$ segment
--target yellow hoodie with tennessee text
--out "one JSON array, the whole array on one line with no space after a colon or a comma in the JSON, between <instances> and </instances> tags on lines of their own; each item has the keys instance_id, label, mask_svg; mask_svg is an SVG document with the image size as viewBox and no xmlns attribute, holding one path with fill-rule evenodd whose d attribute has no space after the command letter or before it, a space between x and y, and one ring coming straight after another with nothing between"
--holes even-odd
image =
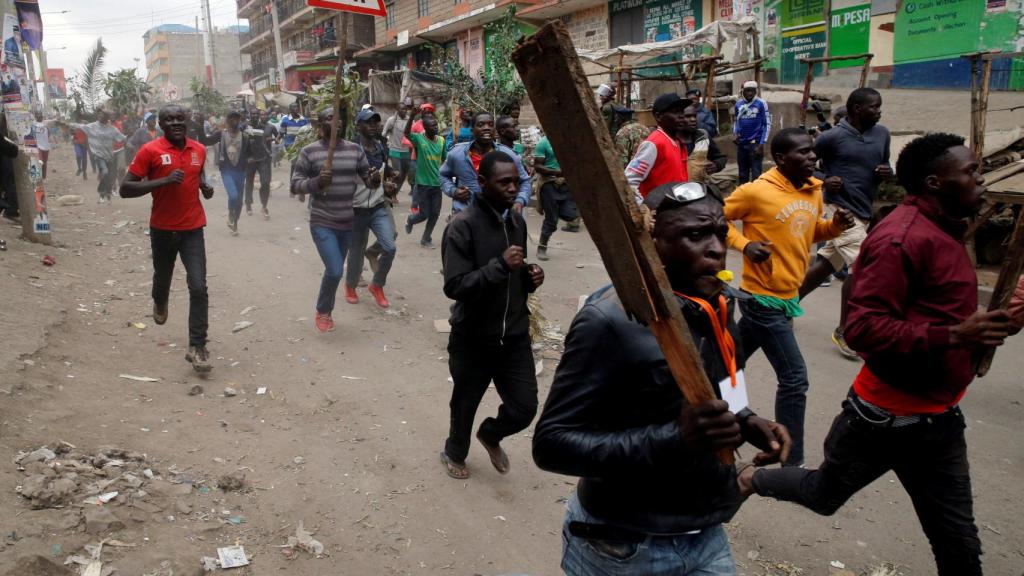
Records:
<instances>
[{"instance_id":1,"label":"yellow hoodie with tennessee text","mask_svg":"<svg viewBox=\"0 0 1024 576\"><path fill-rule=\"evenodd\" d=\"M740 289L753 294L771 296L786 300L796 298L808 266L811 247L814 243L834 238L842 231L823 217L822 181L811 177L804 186L798 189L774 167L754 181L740 186L725 200L724 212L729 224L728 244L741 252L752 241L770 241L772 254L764 263L756 264L745 257ZM742 234L733 224L734 220L743 222Z\"/></svg>"}]
</instances>

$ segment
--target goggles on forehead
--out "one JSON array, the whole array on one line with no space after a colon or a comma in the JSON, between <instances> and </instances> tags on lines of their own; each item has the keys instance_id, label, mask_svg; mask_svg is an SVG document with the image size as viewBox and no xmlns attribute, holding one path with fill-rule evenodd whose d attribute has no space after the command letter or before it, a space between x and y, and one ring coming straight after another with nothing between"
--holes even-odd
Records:
<instances>
[{"instance_id":1,"label":"goggles on forehead","mask_svg":"<svg viewBox=\"0 0 1024 576\"><path fill-rule=\"evenodd\" d=\"M674 200L680 203L687 203L704 198L707 194L705 187L701 183L689 182L687 183L680 183L672 186L670 193L666 193L665 198Z\"/></svg>"}]
</instances>

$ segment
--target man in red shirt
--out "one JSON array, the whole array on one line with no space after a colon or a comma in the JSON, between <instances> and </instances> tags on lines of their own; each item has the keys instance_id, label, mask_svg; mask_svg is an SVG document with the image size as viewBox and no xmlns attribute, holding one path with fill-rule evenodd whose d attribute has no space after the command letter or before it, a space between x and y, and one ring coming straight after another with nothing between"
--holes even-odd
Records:
<instances>
[{"instance_id":1,"label":"man in red shirt","mask_svg":"<svg viewBox=\"0 0 1024 576\"><path fill-rule=\"evenodd\" d=\"M685 182L689 181L687 169L687 151L685 145L681 145L678 135L684 124L684 110L693 103L673 93L658 96L654 102L652 108L658 126L638 148L625 170L625 175L636 196L639 205L650 191L663 184L674 182Z\"/></svg>"},{"instance_id":2,"label":"man in red shirt","mask_svg":"<svg viewBox=\"0 0 1024 576\"><path fill-rule=\"evenodd\" d=\"M741 491L798 503L820 514L831 515L854 494L890 470L894 471L910 497L933 551L940 576L981 576L980 543L974 517L963 418L958 405L975 373L975 360L982 349L1002 345L1010 330L1007 310L977 311L977 277L963 244L968 218L980 208L985 190L978 163L960 136L936 133L913 140L900 153L896 171L908 197L867 236L857 259L846 334L848 344L866 360L825 440L825 461L818 470L792 468L741 471Z\"/></svg>"},{"instance_id":3,"label":"man in red shirt","mask_svg":"<svg viewBox=\"0 0 1024 576\"><path fill-rule=\"evenodd\" d=\"M206 261L204 237L205 213L199 198L199 191L207 200L213 197L213 188L206 183L203 170L207 152L203 145L186 137L188 113L182 106L168 105L160 110L158 120L163 136L147 143L139 149L119 190L122 198L140 197L151 193L153 198L150 225L150 233L154 267L152 295L154 301L153 318L158 325L165 324L168 314L168 302L174 266L179 253L186 271L190 298L189 331L189 347L186 358L197 372L206 373L212 369L206 347L208 323L208 297L206 281Z\"/></svg>"}]
</instances>

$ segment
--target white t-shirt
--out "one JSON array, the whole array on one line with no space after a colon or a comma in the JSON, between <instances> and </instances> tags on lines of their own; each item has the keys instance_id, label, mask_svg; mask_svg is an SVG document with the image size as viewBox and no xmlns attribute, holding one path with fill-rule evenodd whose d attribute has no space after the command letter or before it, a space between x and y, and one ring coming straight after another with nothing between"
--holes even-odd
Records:
<instances>
[{"instance_id":1,"label":"white t-shirt","mask_svg":"<svg viewBox=\"0 0 1024 576\"><path fill-rule=\"evenodd\" d=\"M33 128L38 149L44 151L49 151L50 149L48 128L44 122L35 122Z\"/></svg>"}]
</instances>

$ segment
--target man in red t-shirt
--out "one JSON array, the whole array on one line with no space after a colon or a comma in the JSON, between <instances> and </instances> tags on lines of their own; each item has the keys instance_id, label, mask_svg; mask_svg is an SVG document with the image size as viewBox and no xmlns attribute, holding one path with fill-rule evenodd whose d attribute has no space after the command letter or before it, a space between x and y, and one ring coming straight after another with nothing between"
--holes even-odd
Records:
<instances>
[{"instance_id":1,"label":"man in red t-shirt","mask_svg":"<svg viewBox=\"0 0 1024 576\"><path fill-rule=\"evenodd\" d=\"M124 198L140 197L152 193L153 200L150 223L150 233L154 267L152 295L154 302L153 317L158 326L167 322L168 302L174 266L179 253L186 270L190 299L188 360L197 372L205 373L212 369L207 349L208 303L204 233L205 213L199 198L200 191L207 200L213 197L213 188L206 183L203 170L207 152L203 145L186 137L188 113L182 106L169 105L160 110L158 120L163 136L144 144L137 153L120 188L120 196Z\"/></svg>"}]
</instances>

